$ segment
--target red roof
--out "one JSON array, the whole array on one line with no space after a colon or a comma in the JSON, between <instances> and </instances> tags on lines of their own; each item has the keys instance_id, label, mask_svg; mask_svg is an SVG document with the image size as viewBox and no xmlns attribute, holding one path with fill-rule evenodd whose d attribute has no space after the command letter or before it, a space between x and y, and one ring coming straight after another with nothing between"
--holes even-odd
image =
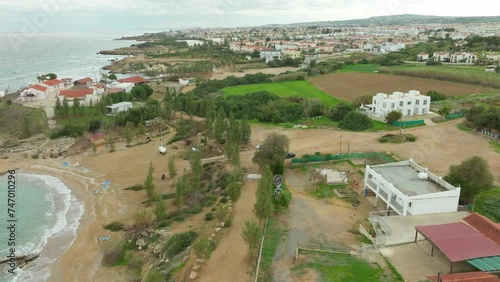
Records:
<instances>
[{"instance_id":1,"label":"red roof","mask_svg":"<svg viewBox=\"0 0 500 282\"><path fill-rule=\"evenodd\" d=\"M452 262L464 261L470 259L494 256L500 256L500 247L484 235L470 226L462 222L455 222L457 223L452 223L436 225L420 226L415 226L416 230L443 252L446 256Z\"/></svg>"},{"instance_id":2,"label":"red roof","mask_svg":"<svg viewBox=\"0 0 500 282\"><path fill-rule=\"evenodd\" d=\"M131 83L138 84L146 82L146 81L147 80L140 76L134 76L122 79L120 79L116 80L121 83Z\"/></svg>"},{"instance_id":3,"label":"red roof","mask_svg":"<svg viewBox=\"0 0 500 282\"><path fill-rule=\"evenodd\" d=\"M462 219L467 223L483 234L498 245L500 246L500 226L489 219L483 216L476 213L474 213Z\"/></svg>"},{"instance_id":4,"label":"red roof","mask_svg":"<svg viewBox=\"0 0 500 282\"><path fill-rule=\"evenodd\" d=\"M48 87L60 84L64 83L60 80L56 79L50 79L52 80L48 80L43 82L44 84L50 86Z\"/></svg>"},{"instance_id":5,"label":"red roof","mask_svg":"<svg viewBox=\"0 0 500 282\"><path fill-rule=\"evenodd\" d=\"M47 90L47 87L41 86L43 85L36 84L30 87L29 88L29 89L33 89L38 90L44 92Z\"/></svg>"},{"instance_id":6,"label":"red roof","mask_svg":"<svg viewBox=\"0 0 500 282\"><path fill-rule=\"evenodd\" d=\"M69 81L72 81L72 78L64 78L59 80L61 80L61 81L65 82Z\"/></svg>"},{"instance_id":7,"label":"red roof","mask_svg":"<svg viewBox=\"0 0 500 282\"><path fill-rule=\"evenodd\" d=\"M85 84L86 84L93 81L92 78L88 77L83 78L78 80L75 80L74 83Z\"/></svg>"},{"instance_id":8,"label":"red roof","mask_svg":"<svg viewBox=\"0 0 500 282\"><path fill-rule=\"evenodd\" d=\"M87 89L78 89L62 90L59 92L59 96L62 96L68 98L85 98L86 95L90 95L94 93L94 89L90 89L86 88Z\"/></svg>"},{"instance_id":9,"label":"red roof","mask_svg":"<svg viewBox=\"0 0 500 282\"><path fill-rule=\"evenodd\" d=\"M500 280L498 277L492 274L481 272L467 272L465 273L445 274L441 276L441 282L499 282ZM429 276L427 278L433 281L438 281L438 277L436 276Z\"/></svg>"}]
</instances>

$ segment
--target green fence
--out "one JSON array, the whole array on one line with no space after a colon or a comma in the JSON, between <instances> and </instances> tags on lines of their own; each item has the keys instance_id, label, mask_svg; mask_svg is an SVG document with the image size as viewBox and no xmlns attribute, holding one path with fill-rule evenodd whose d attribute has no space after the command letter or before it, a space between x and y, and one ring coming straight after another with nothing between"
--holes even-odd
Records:
<instances>
[{"instance_id":1,"label":"green fence","mask_svg":"<svg viewBox=\"0 0 500 282\"><path fill-rule=\"evenodd\" d=\"M451 114L446 116L446 119L449 120L455 119L463 117L464 114L463 113L459 113L457 114Z\"/></svg>"},{"instance_id":2,"label":"green fence","mask_svg":"<svg viewBox=\"0 0 500 282\"><path fill-rule=\"evenodd\" d=\"M414 120L410 121L396 121L391 124L398 127L409 127L416 126L425 125L425 124L424 120Z\"/></svg>"},{"instance_id":3,"label":"green fence","mask_svg":"<svg viewBox=\"0 0 500 282\"><path fill-rule=\"evenodd\" d=\"M377 152L356 152L358 153L340 154L320 154L322 155L317 154L313 156L306 156L302 158L293 158L291 161L292 164L301 164L318 162L337 161L353 159L366 159L370 158L377 157L387 162L393 162L392 158L383 153Z\"/></svg>"}]
</instances>

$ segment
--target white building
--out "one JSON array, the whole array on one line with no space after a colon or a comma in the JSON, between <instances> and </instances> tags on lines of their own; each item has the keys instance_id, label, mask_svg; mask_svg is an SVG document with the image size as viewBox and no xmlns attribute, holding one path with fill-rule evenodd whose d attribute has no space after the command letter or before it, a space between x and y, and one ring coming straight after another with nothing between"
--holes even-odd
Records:
<instances>
[{"instance_id":1,"label":"white building","mask_svg":"<svg viewBox=\"0 0 500 282\"><path fill-rule=\"evenodd\" d=\"M193 78L189 78L183 77L185 78L179 78L179 84L183 86L186 86L194 83L194 79Z\"/></svg>"},{"instance_id":2,"label":"white building","mask_svg":"<svg viewBox=\"0 0 500 282\"><path fill-rule=\"evenodd\" d=\"M94 88L83 88L79 89L76 89L60 90L57 95L61 102L65 97L67 100L69 105L72 106L75 100L78 99L80 103L80 105L84 105L88 106L91 102L90 103L91 100L94 105L99 99Z\"/></svg>"},{"instance_id":3,"label":"white building","mask_svg":"<svg viewBox=\"0 0 500 282\"><path fill-rule=\"evenodd\" d=\"M297 49L285 49L283 50L282 51L283 57L289 57L294 59L299 58L302 56L301 51Z\"/></svg>"},{"instance_id":4,"label":"white building","mask_svg":"<svg viewBox=\"0 0 500 282\"><path fill-rule=\"evenodd\" d=\"M265 59L265 63L267 63L276 59L282 59L281 51L276 50L272 49L268 49L266 50L261 50L260 53L260 57L261 59Z\"/></svg>"},{"instance_id":5,"label":"white building","mask_svg":"<svg viewBox=\"0 0 500 282\"><path fill-rule=\"evenodd\" d=\"M451 63L460 63L473 64L477 59L477 55L473 53L463 52L458 52L451 55L450 60Z\"/></svg>"},{"instance_id":6,"label":"white building","mask_svg":"<svg viewBox=\"0 0 500 282\"><path fill-rule=\"evenodd\" d=\"M119 82L115 81L111 83L106 87L109 88L120 88L124 90L125 92L130 93L132 89L135 85L136 84L129 82L131 83L123 82L125 83L121 83Z\"/></svg>"},{"instance_id":7,"label":"white building","mask_svg":"<svg viewBox=\"0 0 500 282\"><path fill-rule=\"evenodd\" d=\"M396 43L386 42L384 43L383 43L379 46L375 48L379 50L378 51L379 53L388 54L386 53L394 52L398 51L402 49L405 49L406 45L403 43Z\"/></svg>"},{"instance_id":8,"label":"white building","mask_svg":"<svg viewBox=\"0 0 500 282\"><path fill-rule=\"evenodd\" d=\"M46 99L49 93L48 92L48 87L43 86L38 84L35 84L23 90L20 94L19 100L24 102L33 101L38 101Z\"/></svg>"},{"instance_id":9,"label":"white building","mask_svg":"<svg viewBox=\"0 0 500 282\"><path fill-rule=\"evenodd\" d=\"M64 86L65 86L63 81L56 79L50 79L52 80L48 80L41 83L40 85L47 87L49 93L56 92L64 88Z\"/></svg>"},{"instance_id":10,"label":"white building","mask_svg":"<svg viewBox=\"0 0 500 282\"><path fill-rule=\"evenodd\" d=\"M435 52L432 57L433 60L439 62L445 62L450 60L450 53L448 52Z\"/></svg>"},{"instance_id":11,"label":"white building","mask_svg":"<svg viewBox=\"0 0 500 282\"><path fill-rule=\"evenodd\" d=\"M390 112L396 110L401 112L403 116L409 116L429 113L431 99L429 96L421 95L419 91L415 90L411 90L407 93L399 92L397 91L390 95L382 93L376 94L372 99L372 104L364 106L369 112L375 116L383 118Z\"/></svg>"},{"instance_id":12,"label":"white building","mask_svg":"<svg viewBox=\"0 0 500 282\"><path fill-rule=\"evenodd\" d=\"M364 195L367 196L374 195L376 207L381 199L386 206L387 211L392 210L399 214L404 216L450 212L456 212L458 207L460 192L461 189L450 184L431 172L417 164L410 159L406 161L372 166L367 165L365 174Z\"/></svg>"},{"instance_id":13,"label":"white building","mask_svg":"<svg viewBox=\"0 0 500 282\"><path fill-rule=\"evenodd\" d=\"M417 56L417 61L425 61L429 60L429 54L427 53L419 53Z\"/></svg>"},{"instance_id":14,"label":"white building","mask_svg":"<svg viewBox=\"0 0 500 282\"><path fill-rule=\"evenodd\" d=\"M128 111L128 110L132 108L132 103L130 102L122 102L114 104L107 106L108 112L108 114L114 115L119 113L120 112Z\"/></svg>"}]
</instances>

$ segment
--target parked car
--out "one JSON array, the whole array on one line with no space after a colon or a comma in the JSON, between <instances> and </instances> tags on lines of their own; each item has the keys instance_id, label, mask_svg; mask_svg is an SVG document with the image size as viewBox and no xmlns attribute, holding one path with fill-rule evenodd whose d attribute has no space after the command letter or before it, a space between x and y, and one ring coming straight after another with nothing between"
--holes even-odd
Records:
<instances>
[{"instance_id":1,"label":"parked car","mask_svg":"<svg viewBox=\"0 0 500 282\"><path fill-rule=\"evenodd\" d=\"M288 152L286 155L286 158L292 158L296 157L296 154L292 152Z\"/></svg>"}]
</instances>

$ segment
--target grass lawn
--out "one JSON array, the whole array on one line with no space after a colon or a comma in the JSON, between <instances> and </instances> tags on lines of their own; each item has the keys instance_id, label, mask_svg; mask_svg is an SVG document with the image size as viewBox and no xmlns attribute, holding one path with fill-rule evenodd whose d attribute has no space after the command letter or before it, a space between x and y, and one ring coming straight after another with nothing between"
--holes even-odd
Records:
<instances>
[{"instance_id":1,"label":"grass lawn","mask_svg":"<svg viewBox=\"0 0 500 282\"><path fill-rule=\"evenodd\" d=\"M490 141L490 147L496 152L500 154L500 141Z\"/></svg>"},{"instance_id":2,"label":"grass lawn","mask_svg":"<svg viewBox=\"0 0 500 282\"><path fill-rule=\"evenodd\" d=\"M286 237L287 231L276 219L270 217L268 221L262 252L262 256L260 265L258 281L260 282L265 281L273 281L272 268L272 262L278 246L284 239Z\"/></svg>"},{"instance_id":3,"label":"grass lawn","mask_svg":"<svg viewBox=\"0 0 500 282\"><path fill-rule=\"evenodd\" d=\"M300 278L300 273L304 271L306 267L313 269L319 273L320 277L319 281L356 282L400 281L404 281L392 272L387 272L376 263L370 263L358 257L347 254L324 253L304 252L300 252L303 254L307 254L308 256L302 263L292 268L292 271L296 272Z\"/></svg>"},{"instance_id":4,"label":"grass lawn","mask_svg":"<svg viewBox=\"0 0 500 282\"><path fill-rule=\"evenodd\" d=\"M342 68L339 72L357 72L372 73L376 71L377 71L380 66L381 65L375 64L354 64L352 65L347 65Z\"/></svg>"},{"instance_id":5,"label":"grass lawn","mask_svg":"<svg viewBox=\"0 0 500 282\"><path fill-rule=\"evenodd\" d=\"M320 90L314 86L308 81L286 81L284 82L269 83L245 85L229 87L222 89L226 96L237 95L244 95L250 93L262 91L267 91L280 97L295 96L299 96L311 99L315 98L320 100L324 104L329 107L333 107L341 101L333 97Z\"/></svg>"},{"instance_id":6,"label":"grass lawn","mask_svg":"<svg viewBox=\"0 0 500 282\"><path fill-rule=\"evenodd\" d=\"M470 132L474 130L473 129L468 127L463 123L458 123L457 126L458 129L466 132Z\"/></svg>"},{"instance_id":7,"label":"grass lawn","mask_svg":"<svg viewBox=\"0 0 500 282\"><path fill-rule=\"evenodd\" d=\"M328 185L324 183L320 182L321 183L317 183L317 188L313 190L309 191L309 194L318 198L323 199L328 198L332 198L335 196L334 191L336 189L342 189L346 187L346 185L345 184L335 185Z\"/></svg>"},{"instance_id":8,"label":"grass lawn","mask_svg":"<svg viewBox=\"0 0 500 282\"><path fill-rule=\"evenodd\" d=\"M500 187L496 187L498 188L493 188L482 192L477 196L474 211L487 217L496 223L500 223Z\"/></svg>"}]
</instances>

